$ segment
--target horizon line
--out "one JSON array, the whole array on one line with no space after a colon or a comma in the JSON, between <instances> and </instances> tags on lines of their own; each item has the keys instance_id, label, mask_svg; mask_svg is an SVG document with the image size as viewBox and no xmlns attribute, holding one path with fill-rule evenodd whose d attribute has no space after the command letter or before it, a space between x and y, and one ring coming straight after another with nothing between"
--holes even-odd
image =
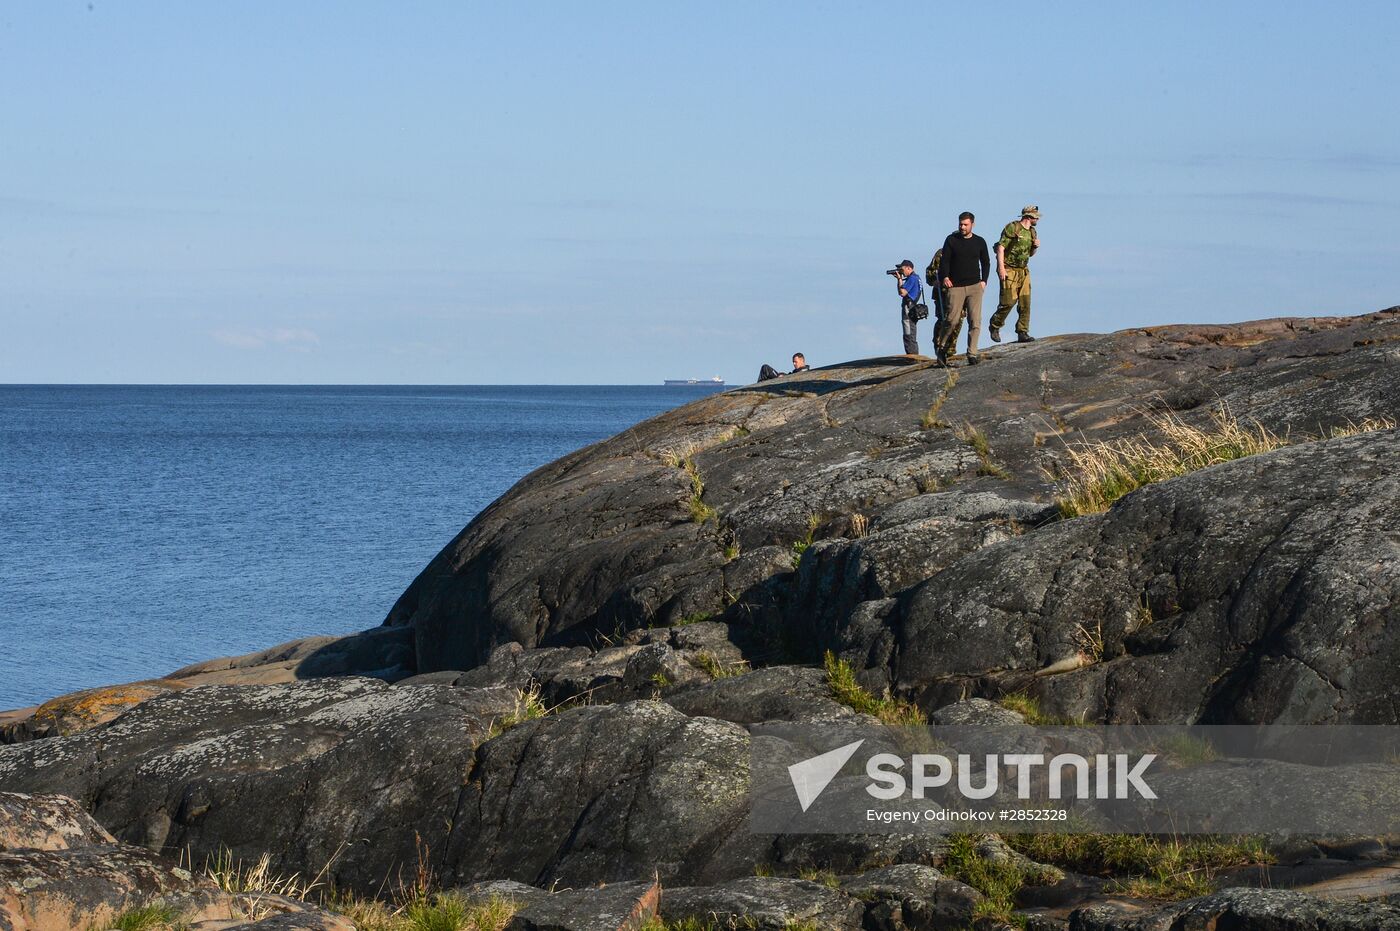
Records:
<instances>
[{"instance_id":1,"label":"horizon line","mask_svg":"<svg viewBox=\"0 0 1400 931\"><path fill-rule=\"evenodd\" d=\"M262 387L274 388L297 387L373 387L436 388L501 387L664 387L681 388L718 386L716 382L701 380L694 383L668 385L663 382L625 383L517 383L513 382L493 383L444 383L332 382L324 383L302 382L262 382L240 383L211 382L207 383L180 382L0 382L0 388L47 387L117 387L249 388Z\"/></svg>"}]
</instances>

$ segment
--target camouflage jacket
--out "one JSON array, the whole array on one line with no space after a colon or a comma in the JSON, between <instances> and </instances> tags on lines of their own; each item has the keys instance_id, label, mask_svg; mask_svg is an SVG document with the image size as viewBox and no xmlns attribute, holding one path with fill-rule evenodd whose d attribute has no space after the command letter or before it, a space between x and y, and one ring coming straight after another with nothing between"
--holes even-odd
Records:
<instances>
[{"instance_id":1,"label":"camouflage jacket","mask_svg":"<svg viewBox=\"0 0 1400 931\"><path fill-rule=\"evenodd\" d=\"M1018 220L1006 224L997 243L1004 250L1005 264L1009 267L1026 267L1033 250L1032 244L1036 235L1035 230L1023 228Z\"/></svg>"}]
</instances>

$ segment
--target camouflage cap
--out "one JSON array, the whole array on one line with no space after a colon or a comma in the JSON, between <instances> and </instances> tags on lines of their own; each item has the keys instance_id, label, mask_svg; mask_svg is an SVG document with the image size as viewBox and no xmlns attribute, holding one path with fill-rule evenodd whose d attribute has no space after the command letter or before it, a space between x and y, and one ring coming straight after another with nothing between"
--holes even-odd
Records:
<instances>
[{"instance_id":1,"label":"camouflage cap","mask_svg":"<svg viewBox=\"0 0 1400 931\"><path fill-rule=\"evenodd\" d=\"M1040 212L1037 205L1027 205L1022 208L1021 215L1023 218L1027 217L1039 220L1040 216Z\"/></svg>"}]
</instances>

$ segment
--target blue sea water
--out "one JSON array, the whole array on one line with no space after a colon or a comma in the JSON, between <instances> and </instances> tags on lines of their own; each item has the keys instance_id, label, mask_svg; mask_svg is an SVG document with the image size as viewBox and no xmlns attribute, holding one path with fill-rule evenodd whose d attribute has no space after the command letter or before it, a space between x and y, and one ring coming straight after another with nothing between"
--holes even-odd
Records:
<instances>
[{"instance_id":1,"label":"blue sea water","mask_svg":"<svg viewBox=\"0 0 1400 931\"><path fill-rule=\"evenodd\" d=\"M25 706L81 688L159 676L194 661L257 650L303 636L351 632L377 625L413 577L474 515L535 467L715 389L629 386L340 387L0 386L0 709Z\"/></svg>"}]
</instances>

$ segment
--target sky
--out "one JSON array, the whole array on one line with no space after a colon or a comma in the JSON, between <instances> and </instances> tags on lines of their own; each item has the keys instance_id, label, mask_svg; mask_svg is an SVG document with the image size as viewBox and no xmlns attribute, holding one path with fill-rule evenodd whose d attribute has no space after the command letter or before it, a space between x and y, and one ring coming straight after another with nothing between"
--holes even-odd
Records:
<instances>
[{"instance_id":1,"label":"sky","mask_svg":"<svg viewBox=\"0 0 1400 931\"><path fill-rule=\"evenodd\" d=\"M1034 330L1040 336L1164 324L1365 313L1400 303L1398 61L1400 5L1387 3L804 3L142 2L0 1L0 383L642 384L718 374L738 384L801 349L814 366L901 351L898 298L883 270L908 257L920 270L966 209L989 240L1027 204L1039 204L1042 248L1032 263Z\"/></svg>"}]
</instances>

